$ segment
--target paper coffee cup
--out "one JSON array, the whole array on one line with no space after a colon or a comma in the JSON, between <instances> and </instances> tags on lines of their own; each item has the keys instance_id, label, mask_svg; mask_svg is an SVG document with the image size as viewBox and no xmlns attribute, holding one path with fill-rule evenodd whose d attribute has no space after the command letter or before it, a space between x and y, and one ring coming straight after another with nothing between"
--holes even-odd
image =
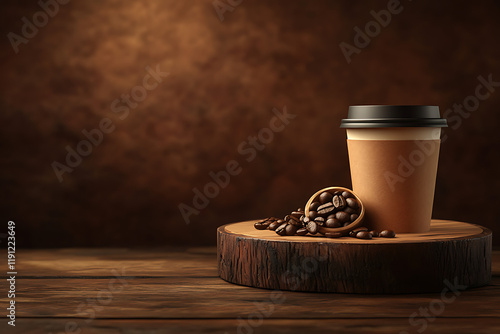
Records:
<instances>
[{"instance_id":1,"label":"paper coffee cup","mask_svg":"<svg viewBox=\"0 0 500 334\"><path fill-rule=\"evenodd\" d=\"M446 119L441 119L438 106L400 106L362 105L364 106L350 106L347 119L342 119L341 128L347 129L347 141L353 191L359 196L366 209L365 223L369 228L379 231L389 228L397 233L419 233L426 232L430 229L440 144L441 127L447 127Z\"/></svg>"}]
</instances>

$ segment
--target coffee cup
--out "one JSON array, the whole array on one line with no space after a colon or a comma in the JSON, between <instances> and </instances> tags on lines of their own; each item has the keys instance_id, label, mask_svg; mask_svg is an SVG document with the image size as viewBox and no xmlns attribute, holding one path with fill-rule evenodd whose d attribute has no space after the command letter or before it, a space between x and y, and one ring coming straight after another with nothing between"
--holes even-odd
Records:
<instances>
[{"instance_id":1,"label":"coffee cup","mask_svg":"<svg viewBox=\"0 0 500 334\"><path fill-rule=\"evenodd\" d=\"M346 129L352 188L365 206L365 225L374 230L393 230L397 233L423 233L429 231L432 213L439 154L441 127L447 127L447 120L440 117L438 106L394 105L360 105L349 107L348 118L342 120L340 127Z\"/></svg>"}]
</instances>

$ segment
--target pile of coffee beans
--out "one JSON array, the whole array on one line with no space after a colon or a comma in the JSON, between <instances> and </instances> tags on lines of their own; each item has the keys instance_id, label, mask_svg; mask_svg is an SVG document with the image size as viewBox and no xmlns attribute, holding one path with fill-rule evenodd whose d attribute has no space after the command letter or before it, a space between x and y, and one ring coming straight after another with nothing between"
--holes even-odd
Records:
<instances>
[{"instance_id":1,"label":"pile of coffee beans","mask_svg":"<svg viewBox=\"0 0 500 334\"><path fill-rule=\"evenodd\" d=\"M278 235L285 236L300 235L304 235L308 233L308 231L305 227L303 222L304 218L304 211L300 208L296 211L294 211L288 215L283 218L285 219L280 219L273 217L268 218L261 220L254 224L255 228L260 230L267 229L275 231Z\"/></svg>"},{"instance_id":2,"label":"pile of coffee beans","mask_svg":"<svg viewBox=\"0 0 500 334\"><path fill-rule=\"evenodd\" d=\"M372 230L370 230L366 227L359 227L349 232L349 236L361 239L371 239L375 237L394 238L396 235L394 231L390 230L384 230L379 233L379 232Z\"/></svg>"},{"instance_id":3,"label":"pile of coffee beans","mask_svg":"<svg viewBox=\"0 0 500 334\"><path fill-rule=\"evenodd\" d=\"M267 229L275 231L279 236L292 236L296 235L300 236L309 235L314 235L318 233L330 238L337 238L347 236L362 239L372 239L377 237L390 238L394 238L396 235L394 231L390 230L384 230L380 232L370 230L366 227L360 227L348 232L328 232L322 233L319 229L319 225L314 221L309 221L308 223L304 223L303 210L300 208L288 215L284 219L280 219L273 217L267 218L259 221L254 224L254 228L261 230ZM296 219L298 215L298 220Z\"/></svg>"},{"instance_id":4,"label":"pile of coffee beans","mask_svg":"<svg viewBox=\"0 0 500 334\"><path fill-rule=\"evenodd\" d=\"M310 204L308 216L304 218L304 221L309 222L313 225L323 226L329 228L337 228L347 226L349 225L358 219L361 207L354 195L347 191L324 191Z\"/></svg>"},{"instance_id":5,"label":"pile of coffee beans","mask_svg":"<svg viewBox=\"0 0 500 334\"><path fill-rule=\"evenodd\" d=\"M380 232L374 231L370 231L365 227L360 227L348 232L328 232L322 233L319 227L335 228L344 227L350 225L358 219L361 209L361 205L351 192L346 191L324 191L309 205L309 213L306 218L304 210L300 208L287 215L282 219L272 217L261 220L254 224L255 228L261 230L267 229L275 231L279 236L310 235L314 235L318 233L330 238L337 238L345 236L349 236L361 239L371 239L375 237L382 237L391 238L395 237L394 231L386 230Z\"/></svg>"}]
</instances>

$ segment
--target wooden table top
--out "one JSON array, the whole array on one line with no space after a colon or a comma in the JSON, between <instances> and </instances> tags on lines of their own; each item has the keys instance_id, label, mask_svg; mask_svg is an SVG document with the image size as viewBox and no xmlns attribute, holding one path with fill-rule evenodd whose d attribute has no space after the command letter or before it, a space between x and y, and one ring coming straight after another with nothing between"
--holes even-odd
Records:
<instances>
[{"instance_id":1,"label":"wooden table top","mask_svg":"<svg viewBox=\"0 0 500 334\"><path fill-rule=\"evenodd\" d=\"M202 248L159 250L91 249L17 250L16 303L16 327L8 327L5 308L8 304L6 274L1 277L2 294L0 300L3 310L0 333L242 333L385 333L416 333L419 329L429 333L500 333L500 250L493 252L492 280L489 286L445 294L442 300L441 294L369 295L309 293L258 289L226 283L217 276L216 248Z\"/></svg>"}]
</instances>

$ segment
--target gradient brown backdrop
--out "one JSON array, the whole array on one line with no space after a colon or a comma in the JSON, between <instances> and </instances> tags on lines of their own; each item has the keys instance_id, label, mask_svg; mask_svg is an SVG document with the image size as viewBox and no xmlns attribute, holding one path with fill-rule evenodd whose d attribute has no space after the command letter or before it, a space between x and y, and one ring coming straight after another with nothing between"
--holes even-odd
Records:
<instances>
[{"instance_id":1,"label":"gradient brown backdrop","mask_svg":"<svg viewBox=\"0 0 500 334\"><path fill-rule=\"evenodd\" d=\"M226 12L221 23L210 1L145 0L128 2L113 0L92 1L74 0L60 8L59 13L15 54L6 36L10 32L21 33L23 15L30 19L40 8L35 1L2 1L0 81L1 212L0 233L6 232L8 219L16 221L18 246L33 247L73 246L146 246L215 244L216 227L229 222L274 215L279 216L301 205L319 188L330 185L351 186L344 131L337 126L351 104L438 104L443 112L473 93L480 75L500 81L500 4L493 2L403 1L404 12L392 17L392 22L347 64L338 43L353 43L354 26L362 27L372 19L369 11L385 9L388 1L244 1L232 12ZM433 217L480 223L500 233L498 202L500 87L456 129L447 129L448 138L442 146ZM54 161L64 162L67 144L74 148L83 137L81 130L95 128L103 117L111 118L117 128L71 173L65 174L63 183L58 182L50 164ZM243 171L186 226L177 208L180 203L192 204L193 188L201 188L210 181L209 172L221 170L233 159L241 163ZM239 144L268 126L273 109L285 107L297 117L249 163L236 150ZM110 103L142 82L146 66L157 67L171 74L122 120L111 110Z\"/></svg>"}]
</instances>

